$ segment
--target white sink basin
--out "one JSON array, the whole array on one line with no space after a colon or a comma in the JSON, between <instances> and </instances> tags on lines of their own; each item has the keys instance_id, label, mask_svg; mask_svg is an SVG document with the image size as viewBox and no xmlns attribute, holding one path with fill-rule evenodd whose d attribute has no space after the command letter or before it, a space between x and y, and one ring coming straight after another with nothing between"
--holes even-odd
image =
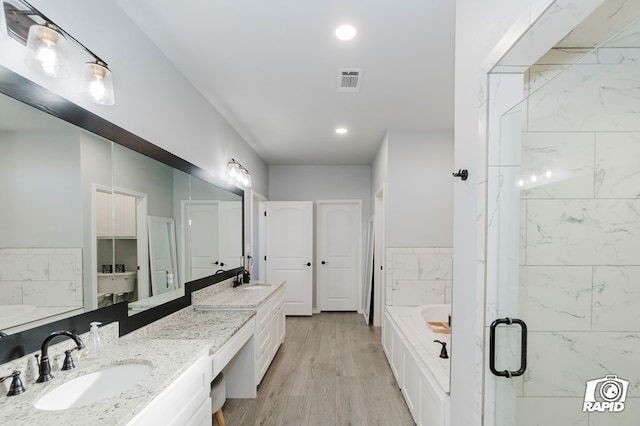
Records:
<instances>
[{"instance_id":1,"label":"white sink basin","mask_svg":"<svg viewBox=\"0 0 640 426\"><path fill-rule=\"evenodd\" d=\"M78 377L53 389L37 400L33 405L38 409L51 411L64 410L69 408L80 407L118 395L141 381L149 375L152 369L151 365L135 363L119 365ZM56 374L60 377L64 372Z\"/></svg>"},{"instance_id":2,"label":"white sink basin","mask_svg":"<svg viewBox=\"0 0 640 426\"><path fill-rule=\"evenodd\" d=\"M253 290L262 289L271 286L271 284L253 284L249 285L243 285L239 288L246 290Z\"/></svg>"}]
</instances>

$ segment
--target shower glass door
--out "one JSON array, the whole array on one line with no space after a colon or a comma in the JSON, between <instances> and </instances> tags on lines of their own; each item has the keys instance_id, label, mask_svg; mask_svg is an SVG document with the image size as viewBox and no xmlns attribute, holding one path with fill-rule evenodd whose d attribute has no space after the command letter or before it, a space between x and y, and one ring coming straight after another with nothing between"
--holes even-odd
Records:
<instances>
[{"instance_id":1,"label":"shower glass door","mask_svg":"<svg viewBox=\"0 0 640 426\"><path fill-rule=\"evenodd\" d=\"M488 202L489 209L487 327L495 320L494 353L487 352L487 399L495 398L495 403L484 404L497 425L640 425L640 24L636 21L594 49L568 49L560 44L525 73L526 100L500 117L501 140L490 151L510 146L514 155L488 170ZM523 375L518 374L526 353L526 368ZM493 361L497 376L489 371L490 357ZM565 60L572 55L581 58L572 64Z\"/></svg>"}]
</instances>

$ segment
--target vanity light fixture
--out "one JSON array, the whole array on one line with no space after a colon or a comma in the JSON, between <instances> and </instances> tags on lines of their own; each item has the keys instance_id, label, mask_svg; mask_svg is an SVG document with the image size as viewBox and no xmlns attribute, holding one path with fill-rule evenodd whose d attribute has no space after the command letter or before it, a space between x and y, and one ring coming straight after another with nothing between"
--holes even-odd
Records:
<instances>
[{"instance_id":1,"label":"vanity light fixture","mask_svg":"<svg viewBox=\"0 0 640 426\"><path fill-rule=\"evenodd\" d=\"M242 166L242 165L232 158L229 162L227 166L227 174L229 181L237 186L241 186L247 188L251 188L252 185L251 180L251 176L247 169Z\"/></svg>"},{"instance_id":2,"label":"vanity light fixture","mask_svg":"<svg viewBox=\"0 0 640 426\"><path fill-rule=\"evenodd\" d=\"M335 131L336 134L342 135L347 133L348 131L348 129L346 128L336 128Z\"/></svg>"},{"instance_id":3,"label":"vanity light fixture","mask_svg":"<svg viewBox=\"0 0 640 426\"><path fill-rule=\"evenodd\" d=\"M356 35L356 28L351 25L346 24L340 26L336 28L335 33L336 37L341 40L346 41L353 39Z\"/></svg>"},{"instance_id":4,"label":"vanity light fixture","mask_svg":"<svg viewBox=\"0 0 640 426\"><path fill-rule=\"evenodd\" d=\"M6 15L0 24L0 31L2 23L6 24L7 32L12 38L26 45L27 49L25 63L33 69L46 76L54 78L65 78L71 75L70 68L67 58L68 54L67 45L71 42L93 59L84 65L81 75L82 92L86 94L92 102L103 105L111 105L115 103L112 75L107 63L72 36L35 8L25 0L17 0L10 2L3 2L2 12ZM19 9L12 3L19 3L23 5L25 9Z\"/></svg>"},{"instance_id":5,"label":"vanity light fixture","mask_svg":"<svg viewBox=\"0 0 640 426\"><path fill-rule=\"evenodd\" d=\"M27 43L27 52L25 60L26 64L33 69L49 77L56 78L68 78L70 75L70 70L68 62L66 58L65 49L66 40L62 33L51 23L47 23L43 25L32 25L29 29Z\"/></svg>"}]
</instances>

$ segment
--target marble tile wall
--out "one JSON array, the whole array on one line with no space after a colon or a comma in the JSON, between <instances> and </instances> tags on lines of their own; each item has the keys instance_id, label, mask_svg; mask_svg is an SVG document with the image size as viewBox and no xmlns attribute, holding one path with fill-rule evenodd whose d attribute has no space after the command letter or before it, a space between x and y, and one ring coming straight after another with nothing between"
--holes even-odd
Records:
<instances>
[{"instance_id":1,"label":"marble tile wall","mask_svg":"<svg viewBox=\"0 0 640 426\"><path fill-rule=\"evenodd\" d=\"M640 371L637 367L640 353L640 111L637 106L640 98L640 49L617 47L613 44L590 53L571 67L559 60L555 65L547 63L562 56L562 51L546 56L547 64L531 67L527 89L531 92L524 112L519 186L521 193L519 209L520 221L519 316L526 319L529 327L529 367L518 389L518 416L524 426L533 413L548 413L550 419L562 419L563 424L634 424L632 419L640 414ZM630 381L625 412L618 416L587 416L580 411L586 381L612 373ZM626 40L639 34L628 34L620 39Z\"/></svg>"},{"instance_id":2,"label":"marble tile wall","mask_svg":"<svg viewBox=\"0 0 640 426\"><path fill-rule=\"evenodd\" d=\"M453 248L387 248L386 295L386 305L416 306L426 304L434 304L451 303L451 290L453 263Z\"/></svg>"},{"instance_id":3,"label":"marble tile wall","mask_svg":"<svg viewBox=\"0 0 640 426\"><path fill-rule=\"evenodd\" d=\"M45 306L83 306L82 255L82 248L2 248L0 252L0 304L19 304Z\"/></svg>"}]
</instances>

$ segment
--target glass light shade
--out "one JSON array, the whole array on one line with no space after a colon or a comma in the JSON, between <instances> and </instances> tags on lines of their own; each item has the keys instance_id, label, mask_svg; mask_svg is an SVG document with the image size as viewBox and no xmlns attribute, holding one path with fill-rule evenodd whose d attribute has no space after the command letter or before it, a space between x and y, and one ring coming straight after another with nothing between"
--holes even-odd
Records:
<instances>
[{"instance_id":1,"label":"glass light shade","mask_svg":"<svg viewBox=\"0 0 640 426\"><path fill-rule=\"evenodd\" d=\"M29 30L27 41L27 55L25 61L27 65L45 75L54 78L65 78L70 76L69 65L64 51L66 41L63 35L59 32L53 29L43 25L32 25Z\"/></svg>"},{"instance_id":2,"label":"glass light shade","mask_svg":"<svg viewBox=\"0 0 640 426\"><path fill-rule=\"evenodd\" d=\"M82 76L82 84L83 90L88 96L92 102L103 105L113 105L115 101L112 74L108 68L98 63L87 63L83 65Z\"/></svg>"}]
</instances>

